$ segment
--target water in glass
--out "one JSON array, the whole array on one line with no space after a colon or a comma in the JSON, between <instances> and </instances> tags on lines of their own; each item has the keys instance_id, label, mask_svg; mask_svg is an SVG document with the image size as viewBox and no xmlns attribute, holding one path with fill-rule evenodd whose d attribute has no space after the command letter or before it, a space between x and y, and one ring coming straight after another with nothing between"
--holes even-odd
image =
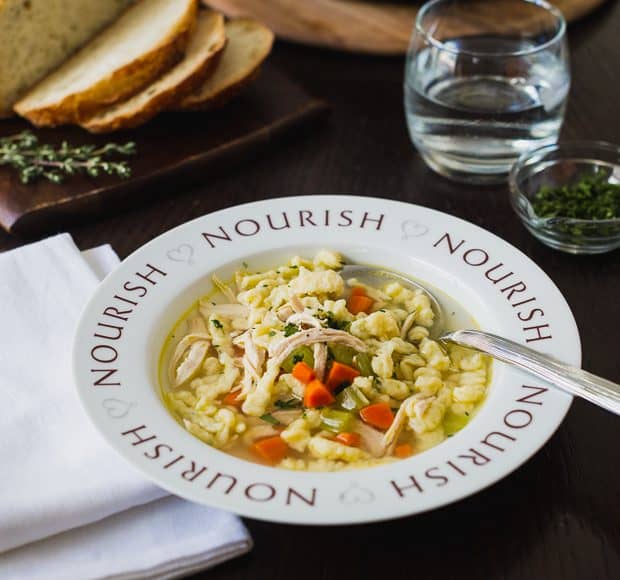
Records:
<instances>
[{"instance_id":1,"label":"water in glass","mask_svg":"<svg viewBox=\"0 0 620 580\"><path fill-rule=\"evenodd\" d=\"M485 34L471 35L442 39L441 45L420 42L417 50L410 50L406 66L404 94L407 122L411 138L425 160L433 169L452 178L481 182L504 181L512 164L525 150L557 142L563 118L570 82L566 46L559 44L540 51L531 39L516 36Z\"/></svg>"}]
</instances>

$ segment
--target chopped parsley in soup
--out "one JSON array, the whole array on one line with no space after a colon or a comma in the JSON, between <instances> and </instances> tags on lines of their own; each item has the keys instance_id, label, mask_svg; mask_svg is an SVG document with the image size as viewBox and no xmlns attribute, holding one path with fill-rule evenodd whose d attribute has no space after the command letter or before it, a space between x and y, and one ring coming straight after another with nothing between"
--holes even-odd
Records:
<instances>
[{"instance_id":1,"label":"chopped parsley in soup","mask_svg":"<svg viewBox=\"0 0 620 580\"><path fill-rule=\"evenodd\" d=\"M428 295L419 289L412 290L392 281L381 287L371 287L351 278L346 284L339 272L344 261L337 252L322 250L311 261L297 256L278 268L261 272L249 272L245 264L229 286L214 276L215 292L199 300L175 327L164 348L161 371L164 403L182 426L205 443L247 460L293 470L331 471L374 466L406 458L438 444L465 426L485 396L489 377L489 362L483 355L454 346L445 349L429 337L434 315Z\"/></svg>"}]
</instances>

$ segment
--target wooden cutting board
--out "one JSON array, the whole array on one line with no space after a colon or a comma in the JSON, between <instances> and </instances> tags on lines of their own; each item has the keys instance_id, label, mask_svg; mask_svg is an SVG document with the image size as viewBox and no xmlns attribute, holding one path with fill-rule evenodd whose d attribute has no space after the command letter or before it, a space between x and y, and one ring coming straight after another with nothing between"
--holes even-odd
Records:
<instances>
[{"instance_id":1,"label":"wooden cutting board","mask_svg":"<svg viewBox=\"0 0 620 580\"><path fill-rule=\"evenodd\" d=\"M327 112L327 104L309 96L298 86L267 64L258 79L245 92L223 108L209 112L164 114L138 129L102 136L93 136L78 128L70 127L35 131L42 142L58 143L65 140L74 144L136 141L138 155L131 157L132 177L126 180L108 176L94 179L83 176L71 177L59 186L43 180L27 185L21 184L15 170L0 166L0 225L9 232L24 234L59 228L69 221L116 211L139 202L162 191L173 195L180 183L204 179L209 173L221 171L265 152L294 129L296 135L299 128ZM0 122L0 137L32 127L25 122L17 119Z\"/></svg>"},{"instance_id":2,"label":"wooden cutting board","mask_svg":"<svg viewBox=\"0 0 620 580\"><path fill-rule=\"evenodd\" d=\"M264 22L281 38L301 43L322 46L338 50L379 54L404 54L407 49L418 6L339 0L202 0L207 4L231 16L252 16ZM560 9L569 22L584 16L602 4L605 0L549 0Z\"/></svg>"}]
</instances>

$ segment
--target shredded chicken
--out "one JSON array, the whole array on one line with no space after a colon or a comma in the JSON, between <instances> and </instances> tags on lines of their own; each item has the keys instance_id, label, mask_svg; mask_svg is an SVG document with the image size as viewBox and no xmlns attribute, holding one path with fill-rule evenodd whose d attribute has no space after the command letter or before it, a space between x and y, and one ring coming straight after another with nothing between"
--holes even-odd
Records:
<instances>
[{"instance_id":1,"label":"shredded chicken","mask_svg":"<svg viewBox=\"0 0 620 580\"><path fill-rule=\"evenodd\" d=\"M300 313L304 311L304 306L299 297L295 295L294 294L291 298L290 303L295 312L296 312Z\"/></svg>"},{"instance_id":2,"label":"shredded chicken","mask_svg":"<svg viewBox=\"0 0 620 580\"><path fill-rule=\"evenodd\" d=\"M360 435L361 448L369 452L373 457L378 458L384 456L385 452L385 448L383 440L383 434L379 431L367 425L359 420L355 420L353 430Z\"/></svg>"},{"instance_id":3,"label":"shredded chicken","mask_svg":"<svg viewBox=\"0 0 620 580\"><path fill-rule=\"evenodd\" d=\"M314 372L318 380L322 381L324 380L327 362L327 356L328 352L326 343L315 343L313 348L314 366Z\"/></svg>"},{"instance_id":4,"label":"shredded chicken","mask_svg":"<svg viewBox=\"0 0 620 580\"><path fill-rule=\"evenodd\" d=\"M281 423L287 426L297 419L302 415L303 411L300 409L283 409L281 410L273 411L271 414Z\"/></svg>"},{"instance_id":5,"label":"shredded chicken","mask_svg":"<svg viewBox=\"0 0 620 580\"><path fill-rule=\"evenodd\" d=\"M230 288L229 286L222 281L214 274L212 277L213 284L228 298L231 303L238 303L237 298L234 292Z\"/></svg>"},{"instance_id":6,"label":"shredded chicken","mask_svg":"<svg viewBox=\"0 0 620 580\"><path fill-rule=\"evenodd\" d=\"M301 346L323 342L327 343L332 342L346 345L360 352L367 352L367 346L363 341L351 335L345 331L327 328L313 328L311 329L302 331L284 339L270 350L271 364L279 366L295 349Z\"/></svg>"},{"instance_id":7,"label":"shredded chicken","mask_svg":"<svg viewBox=\"0 0 620 580\"><path fill-rule=\"evenodd\" d=\"M298 312L293 314L286 319L286 324L305 325L311 327L318 328L322 328L322 324L320 320L316 318L307 312Z\"/></svg>"},{"instance_id":8,"label":"shredded chicken","mask_svg":"<svg viewBox=\"0 0 620 580\"><path fill-rule=\"evenodd\" d=\"M286 303L277 310L277 317L284 323L295 311L290 303Z\"/></svg>"},{"instance_id":9,"label":"shredded chicken","mask_svg":"<svg viewBox=\"0 0 620 580\"><path fill-rule=\"evenodd\" d=\"M178 387L186 382L197 373L210 347L209 335L204 334L188 334L179 342L171 359L169 370L171 381L174 386Z\"/></svg>"},{"instance_id":10,"label":"shredded chicken","mask_svg":"<svg viewBox=\"0 0 620 580\"><path fill-rule=\"evenodd\" d=\"M205 321L201 316L196 316L189 321L188 326L189 332L177 345L170 361L169 370L169 375L173 386L178 387L186 382L197 373L210 347L210 336L207 332Z\"/></svg>"},{"instance_id":11,"label":"shredded chicken","mask_svg":"<svg viewBox=\"0 0 620 580\"><path fill-rule=\"evenodd\" d=\"M265 358L265 351L258 348L254 342L250 331L246 331L234 339L233 343L237 346L243 345L244 353L241 362L244 369L241 392L238 396L239 400L245 399L248 393L253 391L254 383L260 379L262 375Z\"/></svg>"},{"instance_id":12,"label":"shredded chicken","mask_svg":"<svg viewBox=\"0 0 620 580\"><path fill-rule=\"evenodd\" d=\"M265 359L265 352L263 349L259 349L254 342L250 331L246 331L234 339L233 342L236 346L242 345L244 349L244 359L246 359L251 371L255 378L260 378Z\"/></svg>"},{"instance_id":13,"label":"shredded chicken","mask_svg":"<svg viewBox=\"0 0 620 580\"><path fill-rule=\"evenodd\" d=\"M382 443L384 448L384 454L388 455L392 454L395 445L401 433L407 422L408 418L406 411L408 403L415 399L417 395L413 395L402 402L391 425L384 434Z\"/></svg>"},{"instance_id":14,"label":"shredded chicken","mask_svg":"<svg viewBox=\"0 0 620 580\"><path fill-rule=\"evenodd\" d=\"M263 438L276 436L280 433L274 426L267 424L262 424L250 428L244 433L243 438L243 442L247 445L251 445L255 440Z\"/></svg>"}]
</instances>

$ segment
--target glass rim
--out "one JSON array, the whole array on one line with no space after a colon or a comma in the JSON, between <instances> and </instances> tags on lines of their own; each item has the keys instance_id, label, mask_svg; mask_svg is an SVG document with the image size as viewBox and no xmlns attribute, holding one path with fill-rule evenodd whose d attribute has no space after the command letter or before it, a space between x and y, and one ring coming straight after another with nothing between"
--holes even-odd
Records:
<instances>
[{"instance_id":1,"label":"glass rim","mask_svg":"<svg viewBox=\"0 0 620 580\"><path fill-rule=\"evenodd\" d=\"M514 1L530 4L539 7L554 16L559 24L558 30L551 38L531 48L512 51L487 52L464 49L456 49L449 46L429 33L425 29L422 23L422 19L426 16L430 9L439 4L451 0L430 0L423 5L419 10L415 22L415 31L422 35L427 42L439 49L457 55L467 55L481 57L494 57L523 56L536 53L546 49L560 40L565 36L566 28L566 21L561 11L556 7L552 5L545 0L516 0Z\"/></svg>"}]
</instances>

